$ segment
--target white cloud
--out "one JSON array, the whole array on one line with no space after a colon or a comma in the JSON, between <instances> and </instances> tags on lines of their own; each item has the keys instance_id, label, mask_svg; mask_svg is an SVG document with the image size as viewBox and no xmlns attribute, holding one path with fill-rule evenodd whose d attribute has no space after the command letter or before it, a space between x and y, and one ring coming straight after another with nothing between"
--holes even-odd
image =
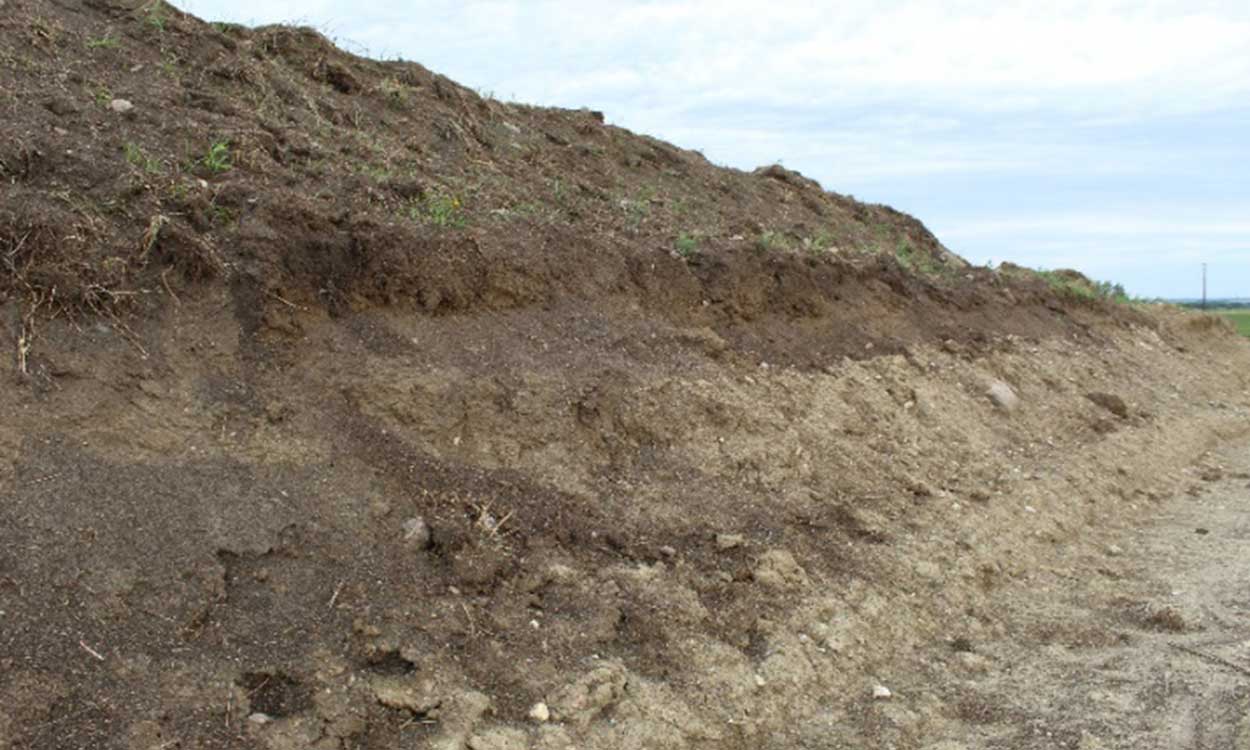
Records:
<instances>
[{"instance_id":1,"label":"white cloud","mask_svg":"<svg viewBox=\"0 0 1250 750\"><path fill-rule=\"evenodd\" d=\"M1063 235L1077 235L1099 237L1180 237L1191 238L1195 241L1208 242L1213 238L1225 237L1238 244L1250 244L1250 208L1234 216L1218 219L1203 217L1197 220L1181 217L1161 215L1156 211L1139 214L1109 213L1076 213L1046 216L1016 217L972 221L943 227L943 235L954 240L965 240L996 236Z\"/></svg>"},{"instance_id":2,"label":"white cloud","mask_svg":"<svg viewBox=\"0 0 1250 750\"><path fill-rule=\"evenodd\" d=\"M1250 6L1244 3L1102 2L1003 3L908 0L834 3L707 0L596 3L541 0L526 2L377 2L367 5L323 0L301 4L299 13L380 54L400 54L454 75L458 71L491 77L478 83L540 101L593 94L690 103L733 100L754 103L804 103L810 106L869 101L933 103L975 110L1012 111L1057 108L1099 116L1128 109L1144 113L1205 111L1243 100L1250 89ZM193 12L270 21L290 16L289 3L261 0L184 0L181 4ZM616 77L604 90L601 69L625 66L634 77Z\"/></svg>"}]
</instances>

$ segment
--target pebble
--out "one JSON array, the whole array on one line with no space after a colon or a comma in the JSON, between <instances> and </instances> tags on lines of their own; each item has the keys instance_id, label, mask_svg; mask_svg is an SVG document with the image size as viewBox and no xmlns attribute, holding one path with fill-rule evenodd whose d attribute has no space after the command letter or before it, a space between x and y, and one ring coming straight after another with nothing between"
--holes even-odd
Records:
<instances>
[{"instance_id":1,"label":"pebble","mask_svg":"<svg viewBox=\"0 0 1250 750\"><path fill-rule=\"evenodd\" d=\"M109 106L112 111L119 114L126 114L134 109L134 105L128 100L118 98L111 101Z\"/></svg>"},{"instance_id":2,"label":"pebble","mask_svg":"<svg viewBox=\"0 0 1250 750\"><path fill-rule=\"evenodd\" d=\"M262 725L269 723L273 719L268 714L257 712L250 715L249 714L248 721L255 724Z\"/></svg>"},{"instance_id":3,"label":"pebble","mask_svg":"<svg viewBox=\"0 0 1250 750\"><path fill-rule=\"evenodd\" d=\"M677 552L675 548L671 546L666 545L660 547L659 550L660 554L666 557L672 557L676 556Z\"/></svg>"},{"instance_id":4,"label":"pebble","mask_svg":"<svg viewBox=\"0 0 1250 750\"><path fill-rule=\"evenodd\" d=\"M986 394L993 403L1000 409L1005 412L1012 412L1019 406L1020 400L1018 396L1008 383L1000 381L994 381L987 388Z\"/></svg>"},{"instance_id":5,"label":"pebble","mask_svg":"<svg viewBox=\"0 0 1250 750\"><path fill-rule=\"evenodd\" d=\"M421 549L427 548L431 541L431 532L429 527L421 517L408 518L403 524L404 538L405 542Z\"/></svg>"},{"instance_id":6,"label":"pebble","mask_svg":"<svg viewBox=\"0 0 1250 750\"><path fill-rule=\"evenodd\" d=\"M528 714L531 719L537 722L542 723L549 721L550 717L550 710L545 702L537 702L531 709Z\"/></svg>"},{"instance_id":7,"label":"pebble","mask_svg":"<svg viewBox=\"0 0 1250 750\"><path fill-rule=\"evenodd\" d=\"M873 688L873 698L877 700L888 700L892 698L892 691L888 688L882 685L878 685Z\"/></svg>"},{"instance_id":8,"label":"pebble","mask_svg":"<svg viewBox=\"0 0 1250 750\"><path fill-rule=\"evenodd\" d=\"M742 546L745 542L745 537L740 534L731 534L724 533L716 535L715 539L717 547L722 551L727 551Z\"/></svg>"}]
</instances>

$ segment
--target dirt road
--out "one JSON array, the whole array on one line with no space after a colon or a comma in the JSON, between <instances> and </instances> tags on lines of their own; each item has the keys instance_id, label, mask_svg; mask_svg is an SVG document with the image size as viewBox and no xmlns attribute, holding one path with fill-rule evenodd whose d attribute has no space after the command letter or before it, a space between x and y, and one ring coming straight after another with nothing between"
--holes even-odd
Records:
<instances>
[{"instance_id":1,"label":"dirt road","mask_svg":"<svg viewBox=\"0 0 1250 750\"><path fill-rule=\"evenodd\" d=\"M1010 612L1003 631L982 641L957 637L915 657L912 674L900 675L895 698L876 705L859 719L864 736L889 737L894 726L899 746L909 746L907 724L922 725L920 746L937 750L972 748L1077 748L1081 750L1250 748L1250 522L1250 445L1243 441L1196 470L1191 491L1169 503L1148 525L1099 531L1085 549L1036 574L1016 591L995 598Z\"/></svg>"}]
</instances>

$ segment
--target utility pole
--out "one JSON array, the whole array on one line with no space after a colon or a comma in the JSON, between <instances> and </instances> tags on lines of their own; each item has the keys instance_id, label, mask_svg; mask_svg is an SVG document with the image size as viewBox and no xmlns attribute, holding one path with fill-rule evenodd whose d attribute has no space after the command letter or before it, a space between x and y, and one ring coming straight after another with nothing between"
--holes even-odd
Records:
<instances>
[{"instance_id":1,"label":"utility pole","mask_svg":"<svg viewBox=\"0 0 1250 750\"><path fill-rule=\"evenodd\" d=\"M1205 311L1207 307L1207 263L1202 263L1202 298L1201 309Z\"/></svg>"}]
</instances>

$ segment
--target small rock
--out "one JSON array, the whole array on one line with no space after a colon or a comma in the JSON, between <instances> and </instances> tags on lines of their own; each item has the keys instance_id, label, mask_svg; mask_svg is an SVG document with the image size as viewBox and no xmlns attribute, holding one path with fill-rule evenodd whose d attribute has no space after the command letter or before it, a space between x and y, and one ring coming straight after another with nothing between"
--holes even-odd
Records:
<instances>
[{"instance_id":1,"label":"small rock","mask_svg":"<svg viewBox=\"0 0 1250 750\"><path fill-rule=\"evenodd\" d=\"M259 712L255 712L248 716L248 721L253 724L262 725L266 724L272 721L272 717L267 714Z\"/></svg>"},{"instance_id":2,"label":"small rock","mask_svg":"<svg viewBox=\"0 0 1250 750\"><path fill-rule=\"evenodd\" d=\"M78 106L70 99L66 97L54 97L44 103L45 108L54 114L60 117L64 117L76 114L79 110Z\"/></svg>"},{"instance_id":3,"label":"small rock","mask_svg":"<svg viewBox=\"0 0 1250 750\"><path fill-rule=\"evenodd\" d=\"M724 533L716 535L715 539L718 549L722 551L727 551L742 546L745 542L745 537L741 534L731 534Z\"/></svg>"},{"instance_id":4,"label":"small rock","mask_svg":"<svg viewBox=\"0 0 1250 750\"><path fill-rule=\"evenodd\" d=\"M1106 551L1107 555L1114 557L1119 556L1123 554L1123 549L1118 546L1113 544L1114 545L1109 545Z\"/></svg>"},{"instance_id":5,"label":"small rock","mask_svg":"<svg viewBox=\"0 0 1250 750\"><path fill-rule=\"evenodd\" d=\"M531 709L528 714L529 718L537 722L542 723L549 721L550 717L550 710L545 702L537 702Z\"/></svg>"},{"instance_id":6,"label":"small rock","mask_svg":"<svg viewBox=\"0 0 1250 750\"><path fill-rule=\"evenodd\" d=\"M406 520L403 524L404 538L404 542L419 549L424 549L429 546L432 538L430 528L422 518L418 517L414 517Z\"/></svg>"},{"instance_id":7,"label":"small rock","mask_svg":"<svg viewBox=\"0 0 1250 750\"><path fill-rule=\"evenodd\" d=\"M873 689L873 698L877 700L888 700L892 698L892 691L888 688L882 685L876 685Z\"/></svg>"},{"instance_id":8,"label":"small rock","mask_svg":"<svg viewBox=\"0 0 1250 750\"><path fill-rule=\"evenodd\" d=\"M389 708L406 710L414 714L429 714L443 704L443 698L435 693L432 682L420 682L411 679L394 677L376 677L370 684L377 702Z\"/></svg>"},{"instance_id":9,"label":"small rock","mask_svg":"<svg viewBox=\"0 0 1250 750\"><path fill-rule=\"evenodd\" d=\"M754 678L755 685L760 688L764 687L767 683L764 677L760 675L756 674Z\"/></svg>"},{"instance_id":10,"label":"small rock","mask_svg":"<svg viewBox=\"0 0 1250 750\"><path fill-rule=\"evenodd\" d=\"M666 545L660 547L659 550L660 554L666 557L672 557L676 556L677 552L675 548L671 546Z\"/></svg>"},{"instance_id":11,"label":"small rock","mask_svg":"<svg viewBox=\"0 0 1250 750\"><path fill-rule=\"evenodd\" d=\"M1019 406L1020 400L1018 396L1010 385L1002 381L994 381L987 388L986 394L991 401L1001 410L1009 413L1015 410Z\"/></svg>"},{"instance_id":12,"label":"small rock","mask_svg":"<svg viewBox=\"0 0 1250 750\"><path fill-rule=\"evenodd\" d=\"M124 114L128 113L134 109L134 105L128 100L118 98L111 101L109 106L112 111L118 114Z\"/></svg>"}]
</instances>

